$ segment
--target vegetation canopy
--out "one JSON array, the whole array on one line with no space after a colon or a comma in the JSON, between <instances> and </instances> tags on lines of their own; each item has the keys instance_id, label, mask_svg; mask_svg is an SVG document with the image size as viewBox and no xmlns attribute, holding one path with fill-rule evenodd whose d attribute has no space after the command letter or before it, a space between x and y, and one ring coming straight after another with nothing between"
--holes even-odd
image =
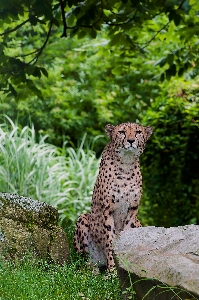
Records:
<instances>
[{"instance_id":1,"label":"vegetation canopy","mask_svg":"<svg viewBox=\"0 0 199 300\"><path fill-rule=\"evenodd\" d=\"M149 0L140 1L130 0L113 0L109 1L101 0L96 1L92 0L85 1L71 0L67 1L63 0L56 1L50 0L28 0L24 1L18 0L2 0L0 7L0 38L1 42L0 49L0 56L1 90L16 97L17 95L16 87L24 84L42 98L41 92L34 83L31 76L39 78L43 75L48 77L48 71L46 67L41 65L38 60L46 47L50 38L55 41L60 38L69 39L75 36L79 39L89 37L93 39L106 32L108 47L113 50L113 55L118 52L117 65L120 68L124 56L131 55L148 55L148 46L157 41L160 41L168 45L168 52L158 60L156 64L162 67L167 65L160 73L161 79L168 78L177 74L182 75L187 69L191 69L194 77L198 72L198 26L199 4L197 0ZM116 72L120 72L118 68Z\"/></svg>"}]
</instances>

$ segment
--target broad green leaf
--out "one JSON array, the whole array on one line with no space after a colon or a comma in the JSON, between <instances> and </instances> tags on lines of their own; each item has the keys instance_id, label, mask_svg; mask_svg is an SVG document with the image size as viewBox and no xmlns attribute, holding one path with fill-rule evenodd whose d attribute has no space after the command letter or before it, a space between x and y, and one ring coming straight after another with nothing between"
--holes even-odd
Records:
<instances>
[{"instance_id":1,"label":"broad green leaf","mask_svg":"<svg viewBox=\"0 0 199 300\"><path fill-rule=\"evenodd\" d=\"M9 85L9 89L12 95L15 97L17 96L17 93L13 86L10 84Z\"/></svg>"},{"instance_id":2,"label":"broad green leaf","mask_svg":"<svg viewBox=\"0 0 199 300\"><path fill-rule=\"evenodd\" d=\"M35 66L33 73L31 74L35 77L41 78L39 77L41 77L41 73L40 68L36 67Z\"/></svg>"},{"instance_id":3,"label":"broad green leaf","mask_svg":"<svg viewBox=\"0 0 199 300\"><path fill-rule=\"evenodd\" d=\"M181 21L181 16L178 14L176 14L174 18L174 22L177 27L180 23Z\"/></svg>"},{"instance_id":4,"label":"broad green leaf","mask_svg":"<svg viewBox=\"0 0 199 300\"><path fill-rule=\"evenodd\" d=\"M166 64L167 60L167 57L164 57L162 58L155 63L154 65L157 66L155 65L160 65L160 67L162 67Z\"/></svg>"},{"instance_id":5,"label":"broad green leaf","mask_svg":"<svg viewBox=\"0 0 199 300\"><path fill-rule=\"evenodd\" d=\"M166 60L169 65L172 65L174 60L174 55L175 54L172 53L168 54L168 55Z\"/></svg>"},{"instance_id":6,"label":"broad green leaf","mask_svg":"<svg viewBox=\"0 0 199 300\"><path fill-rule=\"evenodd\" d=\"M119 66L118 66L113 69L112 70L112 74L116 75L120 75L122 71L122 68Z\"/></svg>"},{"instance_id":7,"label":"broad green leaf","mask_svg":"<svg viewBox=\"0 0 199 300\"><path fill-rule=\"evenodd\" d=\"M38 21L37 17L34 16L36 15L30 15L29 19L31 24L31 25L35 26L36 25Z\"/></svg>"},{"instance_id":8,"label":"broad green leaf","mask_svg":"<svg viewBox=\"0 0 199 300\"><path fill-rule=\"evenodd\" d=\"M53 18L53 24L58 27L60 26L60 24L58 20L59 19Z\"/></svg>"},{"instance_id":9,"label":"broad green leaf","mask_svg":"<svg viewBox=\"0 0 199 300\"><path fill-rule=\"evenodd\" d=\"M44 76L48 78L48 73L46 69L45 68L41 68L40 66L40 71L42 72Z\"/></svg>"},{"instance_id":10,"label":"broad green leaf","mask_svg":"<svg viewBox=\"0 0 199 300\"><path fill-rule=\"evenodd\" d=\"M89 32L89 34L94 40L96 38L97 34L97 32L93 29L92 28Z\"/></svg>"},{"instance_id":11,"label":"broad green leaf","mask_svg":"<svg viewBox=\"0 0 199 300\"><path fill-rule=\"evenodd\" d=\"M171 21L169 25L169 26L166 36L167 43L169 43L174 37L174 32L175 26L173 21Z\"/></svg>"},{"instance_id":12,"label":"broad green leaf","mask_svg":"<svg viewBox=\"0 0 199 300\"><path fill-rule=\"evenodd\" d=\"M84 38L87 34L88 33L84 30L79 30L78 35L78 39Z\"/></svg>"},{"instance_id":13,"label":"broad green leaf","mask_svg":"<svg viewBox=\"0 0 199 300\"><path fill-rule=\"evenodd\" d=\"M119 44L120 43L120 39L122 35L122 32L120 32L114 35L109 43L110 46L114 46Z\"/></svg>"}]
</instances>

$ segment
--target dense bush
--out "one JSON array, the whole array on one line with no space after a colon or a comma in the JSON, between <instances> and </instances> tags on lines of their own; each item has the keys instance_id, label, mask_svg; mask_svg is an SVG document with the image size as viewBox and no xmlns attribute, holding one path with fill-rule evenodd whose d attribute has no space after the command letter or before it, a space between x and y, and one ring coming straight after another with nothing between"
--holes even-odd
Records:
<instances>
[{"instance_id":1,"label":"dense bush","mask_svg":"<svg viewBox=\"0 0 199 300\"><path fill-rule=\"evenodd\" d=\"M154 132L149 140L144 154L142 158L142 167L144 183L144 193L142 201L141 212L145 224L168 226L174 226L188 224L192 223L199 224L199 118L199 84L196 82L185 82L182 80L173 83L172 88L169 92L165 91L155 100L143 119L143 123L153 126Z\"/></svg>"}]
</instances>

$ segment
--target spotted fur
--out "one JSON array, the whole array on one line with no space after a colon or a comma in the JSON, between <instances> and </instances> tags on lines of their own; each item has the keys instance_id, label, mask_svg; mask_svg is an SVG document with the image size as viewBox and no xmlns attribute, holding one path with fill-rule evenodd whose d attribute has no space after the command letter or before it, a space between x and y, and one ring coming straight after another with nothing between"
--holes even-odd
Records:
<instances>
[{"instance_id":1,"label":"spotted fur","mask_svg":"<svg viewBox=\"0 0 199 300\"><path fill-rule=\"evenodd\" d=\"M108 124L104 129L111 140L104 150L102 156L99 172L94 188L92 200L91 211L87 214L83 214L77 219L74 241L74 246L78 252L89 254L93 264L106 265L110 270L114 265L112 250L112 241L115 235L124 230L142 226L137 218L138 208L142 193L142 178L140 170L139 158L144 150L146 142L152 133L152 128L143 126L133 123L128 122L115 126Z\"/></svg>"}]
</instances>

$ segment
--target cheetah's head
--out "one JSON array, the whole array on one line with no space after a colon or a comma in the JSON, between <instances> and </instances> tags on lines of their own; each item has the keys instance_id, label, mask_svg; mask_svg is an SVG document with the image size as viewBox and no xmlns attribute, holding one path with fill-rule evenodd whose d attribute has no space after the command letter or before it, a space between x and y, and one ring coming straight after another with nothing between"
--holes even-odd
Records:
<instances>
[{"instance_id":1,"label":"cheetah's head","mask_svg":"<svg viewBox=\"0 0 199 300\"><path fill-rule=\"evenodd\" d=\"M145 146L146 142L152 133L153 131L151 127L144 127L138 124L129 122L127 123L123 123L116 126L110 125L111 124L106 125L105 130L110 139L116 155L122 158L125 157L137 158L143 153Z\"/></svg>"}]
</instances>

